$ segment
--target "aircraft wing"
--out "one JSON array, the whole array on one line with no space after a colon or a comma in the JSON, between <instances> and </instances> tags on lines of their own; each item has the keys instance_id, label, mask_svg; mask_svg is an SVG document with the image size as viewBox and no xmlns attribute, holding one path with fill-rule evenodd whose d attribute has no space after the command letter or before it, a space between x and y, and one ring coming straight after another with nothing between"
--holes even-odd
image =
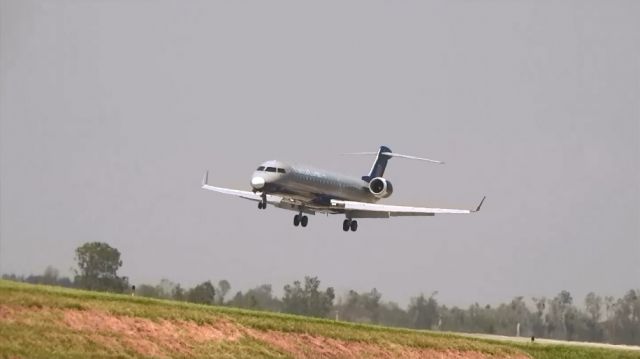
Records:
<instances>
[{"instance_id":1,"label":"aircraft wing","mask_svg":"<svg viewBox=\"0 0 640 359\"><path fill-rule=\"evenodd\" d=\"M212 186L208 184L208 172L206 172L203 178L202 184L202 188L208 190L230 195L250 200L257 201L262 201L262 196L253 192L249 191L245 191L220 187ZM278 204L282 201L282 197L273 195L266 195L267 202L274 205Z\"/></svg>"},{"instance_id":2,"label":"aircraft wing","mask_svg":"<svg viewBox=\"0 0 640 359\"><path fill-rule=\"evenodd\" d=\"M417 207L389 205L352 201L345 201L332 199L329 206L315 207L307 202L303 203L296 199L267 194L266 199L268 203L280 208L295 211L301 211L308 214L314 214L318 211L329 213L345 213L351 218L384 218L402 216L432 216L436 214L467 214L479 211L485 199L484 197L477 208L472 210L466 209L449 209ZM230 195L258 202L262 200L262 195L253 192L213 186L208 184L208 172L203 176L202 188L208 190Z\"/></svg>"},{"instance_id":3,"label":"aircraft wing","mask_svg":"<svg viewBox=\"0 0 640 359\"><path fill-rule=\"evenodd\" d=\"M332 207L353 215L352 218L368 218L385 217L408 216L432 216L436 214L467 214L479 211L485 199L484 197L476 209L454 209L432 208L389 205L351 201L331 200Z\"/></svg>"}]
</instances>

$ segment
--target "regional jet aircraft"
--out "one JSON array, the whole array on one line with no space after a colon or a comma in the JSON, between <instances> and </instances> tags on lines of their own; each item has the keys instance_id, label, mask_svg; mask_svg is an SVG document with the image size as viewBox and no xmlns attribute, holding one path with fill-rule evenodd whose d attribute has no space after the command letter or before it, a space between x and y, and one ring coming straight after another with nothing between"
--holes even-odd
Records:
<instances>
[{"instance_id":1,"label":"regional jet aircraft","mask_svg":"<svg viewBox=\"0 0 640 359\"><path fill-rule=\"evenodd\" d=\"M417 207L377 204L378 200L389 197L393 191L392 183L383 177L388 160L393 157L413 159L442 164L442 162L428 159L394 153L387 147L381 146L377 152L362 152L356 154L365 154L376 155L376 159L368 175L357 179L304 166L292 165L277 161L268 161L261 164L252 175L251 182L252 191L245 191L212 186L208 184L208 170L205 174L202 183L202 188L258 202L258 209L266 209L268 204L280 208L298 212L293 219L294 226L306 227L308 223L307 214L313 215L317 213L342 214L346 217L343 223L343 231L356 231L358 227L357 218L386 218L400 216L433 216L437 214L467 214L479 211L485 198L484 197L476 209L450 209Z\"/></svg>"}]
</instances>

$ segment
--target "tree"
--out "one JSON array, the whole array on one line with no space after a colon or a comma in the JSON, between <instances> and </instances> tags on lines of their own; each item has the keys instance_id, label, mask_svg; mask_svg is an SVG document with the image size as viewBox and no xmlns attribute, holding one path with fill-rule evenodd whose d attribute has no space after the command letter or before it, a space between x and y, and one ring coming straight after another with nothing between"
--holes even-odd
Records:
<instances>
[{"instance_id":1,"label":"tree","mask_svg":"<svg viewBox=\"0 0 640 359\"><path fill-rule=\"evenodd\" d=\"M380 314L380 304L381 294L374 288L368 293L363 293L361 294L353 290L349 291L344 301L337 305L336 311L337 310L343 320L365 323L378 323Z\"/></svg>"},{"instance_id":2,"label":"tree","mask_svg":"<svg viewBox=\"0 0 640 359\"><path fill-rule=\"evenodd\" d=\"M486 320L490 321L494 328L496 333L511 336L518 334L530 334L531 322L531 314L526 305L521 295L512 299L512 301L508 304L500 304L496 310L492 312L490 311L484 313L485 317L489 317Z\"/></svg>"},{"instance_id":3,"label":"tree","mask_svg":"<svg viewBox=\"0 0 640 359\"><path fill-rule=\"evenodd\" d=\"M181 284L176 284L171 293L171 298L178 301L182 301L185 300L185 296L184 289L179 285Z\"/></svg>"},{"instance_id":4,"label":"tree","mask_svg":"<svg viewBox=\"0 0 640 359\"><path fill-rule=\"evenodd\" d=\"M480 306L477 302L469 307L468 312L468 319L467 324L462 331L473 332L480 332L492 334L496 334L501 329L501 334L506 334L513 335L516 324L513 319L510 306L502 303L497 309L493 309L490 305Z\"/></svg>"},{"instance_id":5,"label":"tree","mask_svg":"<svg viewBox=\"0 0 640 359\"><path fill-rule=\"evenodd\" d=\"M586 324L589 332L589 341L601 341L603 338L603 329L600 323L601 316L602 312L602 297L598 296L594 293L590 291L585 298L585 307L588 315L588 319Z\"/></svg>"},{"instance_id":6,"label":"tree","mask_svg":"<svg viewBox=\"0 0 640 359\"><path fill-rule=\"evenodd\" d=\"M470 318L470 314L463 309L459 308L455 306L449 309L448 310L444 305L439 314L443 317L443 324L441 327L442 330L453 331L464 331L468 332L473 330L472 326L473 322Z\"/></svg>"},{"instance_id":7,"label":"tree","mask_svg":"<svg viewBox=\"0 0 640 359\"><path fill-rule=\"evenodd\" d=\"M612 338L614 343L621 343L635 345L640 344L640 298L639 293L634 290L630 290L625 294L623 298L618 299L615 306L615 314L613 320Z\"/></svg>"},{"instance_id":8,"label":"tree","mask_svg":"<svg viewBox=\"0 0 640 359\"><path fill-rule=\"evenodd\" d=\"M224 303L224 298L231 288L231 287L230 283L226 280L220 280L218 283L218 290L219 304L223 305Z\"/></svg>"},{"instance_id":9,"label":"tree","mask_svg":"<svg viewBox=\"0 0 640 359\"><path fill-rule=\"evenodd\" d=\"M264 284L249 290L244 294L240 291L230 300L226 304L236 307L245 308L259 309L273 311L277 312L282 310L282 303L276 296L275 298L272 292L272 286L269 284Z\"/></svg>"},{"instance_id":10,"label":"tree","mask_svg":"<svg viewBox=\"0 0 640 359\"><path fill-rule=\"evenodd\" d=\"M158 298L160 297L157 288L151 285L145 284L141 284L136 286L136 290L135 291L137 295L144 297Z\"/></svg>"},{"instance_id":11,"label":"tree","mask_svg":"<svg viewBox=\"0 0 640 359\"><path fill-rule=\"evenodd\" d=\"M536 308L536 311L532 327L533 335L537 337L544 337L546 334L546 325L544 316L547 300L545 297L535 298L532 298Z\"/></svg>"},{"instance_id":12,"label":"tree","mask_svg":"<svg viewBox=\"0 0 640 359\"><path fill-rule=\"evenodd\" d=\"M122 265L122 261L120 258L120 252L106 243L98 242L88 242L77 248L75 257L78 267L76 272L75 283L79 287L91 290L122 292L128 287L128 281L126 277L119 277L116 272Z\"/></svg>"},{"instance_id":13,"label":"tree","mask_svg":"<svg viewBox=\"0 0 640 359\"><path fill-rule=\"evenodd\" d=\"M579 322L579 317L577 309L573 306L569 305L565 311L564 316L564 323L566 336L566 340L574 340L575 335Z\"/></svg>"},{"instance_id":14,"label":"tree","mask_svg":"<svg viewBox=\"0 0 640 359\"><path fill-rule=\"evenodd\" d=\"M379 323L380 309L380 302L382 295L375 287L370 292L362 295L364 309L368 312L372 323Z\"/></svg>"},{"instance_id":15,"label":"tree","mask_svg":"<svg viewBox=\"0 0 640 359\"><path fill-rule=\"evenodd\" d=\"M549 302L549 311L546 317L547 326L549 335L556 338L571 340L575 331L576 322L577 316L576 311L572 304L573 299L568 291L564 290Z\"/></svg>"},{"instance_id":16,"label":"tree","mask_svg":"<svg viewBox=\"0 0 640 359\"><path fill-rule=\"evenodd\" d=\"M316 277L312 277L306 276L304 289L299 281L295 281L292 285L285 285L284 290L285 294L283 298L283 308L285 312L295 314L322 317L326 317L332 308L335 295L332 287L327 288L325 292L319 291L320 280Z\"/></svg>"},{"instance_id":17,"label":"tree","mask_svg":"<svg viewBox=\"0 0 640 359\"><path fill-rule=\"evenodd\" d=\"M54 285L66 287L72 287L73 285L70 279L66 277L59 277L59 273L57 269L51 266L47 266L43 274L41 275L30 275L25 278L23 277L18 278L14 276L13 280L24 281L28 283L37 284Z\"/></svg>"},{"instance_id":18,"label":"tree","mask_svg":"<svg viewBox=\"0 0 640 359\"><path fill-rule=\"evenodd\" d=\"M397 303L391 302L385 302L380 304L379 313L379 323L387 326L402 327L410 327L410 321L406 311L401 308Z\"/></svg>"},{"instance_id":19,"label":"tree","mask_svg":"<svg viewBox=\"0 0 640 359\"><path fill-rule=\"evenodd\" d=\"M438 292L434 292L427 298L422 294L416 298L412 298L410 303L408 312L409 316L412 320L413 327L419 329L431 329L438 321L438 305L435 296Z\"/></svg>"},{"instance_id":20,"label":"tree","mask_svg":"<svg viewBox=\"0 0 640 359\"><path fill-rule=\"evenodd\" d=\"M215 289L211 281L206 281L189 290L187 297L187 301L195 303L213 305L215 297Z\"/></svg>"},{"instance_id":21,"label":"tree","mask_svg":"<svg viewBox=\"0 0 640 359\"><path fill-rule=\"evenodd\" d=\"M168 299L175 297L173 296L175 289L179 285L175 283L165 278L164 277L156 287L155 287L159 298Z\"/></svg>"},{"instance_id":22,"label":"tree","mask_svg":"<svg viewBox=\"0 0 640 359\"><path fill-rule=\"evenodd\" d=\"M59 271L55 268L51 266L47 266L44 272L43 277L43 282L44 284L53 285L57 284L59 276Z\"/></svg>"}]
</instances>

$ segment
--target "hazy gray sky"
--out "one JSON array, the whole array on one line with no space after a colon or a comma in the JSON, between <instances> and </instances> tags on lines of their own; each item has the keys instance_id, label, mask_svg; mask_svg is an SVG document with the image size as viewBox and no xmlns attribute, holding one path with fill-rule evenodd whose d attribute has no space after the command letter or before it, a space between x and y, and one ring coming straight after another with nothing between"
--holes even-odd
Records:
<instances>
[{"instance_id":1,"label":"hazy gray sky","mask_svg":"<svg viewBox=\"0 0 640 359\"><path fill-rule=\"evenodd\" d=\"M0 1L0 272L21 274L40 273L50 264L69 274L75 248L86 241L105 241L121 250L124 262L121 272L135 283L154 283L165 277L190 286L204 280L229 279L235 291L270 282L276 289L309 273L341 291L379 289L385 299L406 303L412 295L439 291L438 299L447 304L498 303L519 295L554 295L566 288L580 304L588 291L619 296L640 283L640 1L324 1L320 2L276 1ZM395 151L447 161L445 167L392 159L386 173L396 190L386 203L437 206L472 207L487 194L482 213L471 216L362 220L357 233L343 233L341 216L314 216L304 231L291 225L293 213L272 208L259 212L255 203L200 190L201 175L208 167L212 184L248 190L251 171L263 160L280 159L360 176L367 173L372 158L340 156L345 151L374 151L383 143Z\"/></svg>"}]
</instances>

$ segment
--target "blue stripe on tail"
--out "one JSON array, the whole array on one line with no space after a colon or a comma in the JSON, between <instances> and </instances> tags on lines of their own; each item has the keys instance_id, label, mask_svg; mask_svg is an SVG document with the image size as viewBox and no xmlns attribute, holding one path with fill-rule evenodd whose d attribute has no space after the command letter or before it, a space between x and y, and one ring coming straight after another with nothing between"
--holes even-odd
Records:
<instances>
[{"instance_id":1,"label":"blue stripe on tail","mask_svg":"<svg viewBox=\"0 0 640 359\"><path fill-rule=\"evenodd\" d=\"M376 159L370 171L369 175L360 177L365 181L370 182L374 178L378 177L382 177L386 168L388 160L392 157L382 154L382 152L387 152L392 153L391 149L385 146L380 146Z\"/></svg>"}]
</instances>

